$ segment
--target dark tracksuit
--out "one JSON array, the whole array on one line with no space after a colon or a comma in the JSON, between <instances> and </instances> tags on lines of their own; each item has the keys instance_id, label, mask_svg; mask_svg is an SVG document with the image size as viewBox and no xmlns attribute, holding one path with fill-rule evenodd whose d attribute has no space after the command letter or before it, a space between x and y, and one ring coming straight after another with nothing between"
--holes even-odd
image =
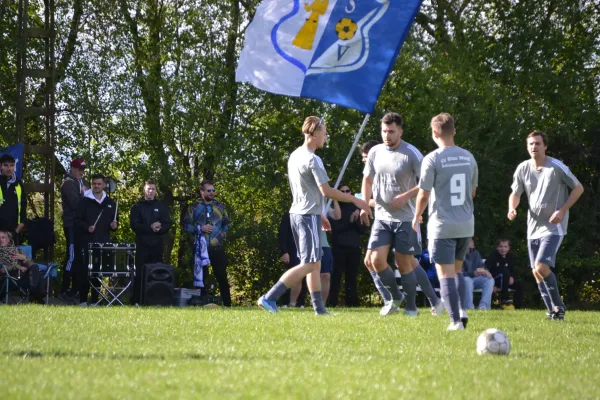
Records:
<instances>
[{"instance_id":1,"label":"dark tracksuit","mask_svg":"<svg viewBox=\"0 0 600 400\"><path fill-rule=\"evenodd\" d=\"M20 223L26 223L26 194L24 190L22 181L18 179L8 187L8 182L10 179L0 173L0 187L2 191L2 197L3 201L0 202L0 230L4 231L13 232L15 243L18 244L18 240L17 235L14 235L20 219ZM21 208L19 212L16 187L19 184L21 188Z\"/></svg>"},{"instance_id":2,"label":"dark tracksuit","mask_svg":"<svg viewBox=\"0 0 600 400\"><path fill-rule=\"evenodd\" d=\"M134 284L134 291L132 299L132 304L140 303L141 298L143 265L154 263L162 263L163 259L163 237L169 230L172 224L168 207L158 200L148 200L144 199L139 201L132 206L130 213L130 225L136 236L136 272ZM151 225L156 222L161 222L161 228L158 232L154 232Z\"/></svg>"},{"instance_id":3,"label":"dark tracksuit","mask_svg":"<svg viewBox=\"0 0 600 400\"><path fill-rule=\"evenodd\" d=\"M330 219L332 227L332 241L331 245L332 249L334 263L329 298L329 305L337 307L342 275L345 274L345 305L351 307L358 307L357 282L359 267L361 259L360 236L365 230L365 226L361 224L359 217L354 222L350 222L350 218L352 214L357 209L352 203L340 203L341 214L341 218L337 220Z\"/></svg>"},{"instance_id":4,"label":"dark tracksuit","mask_svg":"<svg viewBox=\"0 0 600 400\"><path fill-rule=\"evenodd\" d=\"M68 174L62 184L61 189L63 230L66 242L65 248L66 252L65 257L65 266L63 270L61 292L66 293L70 288L72 292L76 292L78 288L76 286L77 279L75 275L74 261L75 253L75 234L74 222L76 211L84 193L90 186L88 182L84 180L76 180L72 175Z\"/></svg>"},{"instance_id":5,"label":"dark tracksuit","mask_svg":"<svg viewBox=\"0 0 600 400\"><path fill-rule=\"evenodd\" d=\"M116 204L112 199L107 196L103 199L102 203L98 203L93 197L92 190L88 190L80 202L77 209L74 221L74 225L76 233L75 242L76 265L80 294L80 302L87 302L89 289L88 270L88 243L110 243L111 239L110 234L113 230L110 226L115 217ZM100 214L100 217L97 222L93 234L88 231L89 227L95 223ZM96 302L98 298L98 294L94 291L92 294L92 302Z\"/></svg>"},{"instance_id":6,"label":"dark tracksuit","mask_svg":"<svg viewBox=\"0 0 600 400\"><path fill-rule=\"evenodd\" d=\"M502 303L509 300L509 288L515 290L514 297L514 304L515 308L521 308L523 305L523 289L520 282L516 280L515 271L515 260L510 252L503 258L496 249L485 261L485 266L495 279L495 286L500 290L500 300ZM513 284L509 286L509 280L511 276L513 279Z\"/></svg>"}]
</instances>

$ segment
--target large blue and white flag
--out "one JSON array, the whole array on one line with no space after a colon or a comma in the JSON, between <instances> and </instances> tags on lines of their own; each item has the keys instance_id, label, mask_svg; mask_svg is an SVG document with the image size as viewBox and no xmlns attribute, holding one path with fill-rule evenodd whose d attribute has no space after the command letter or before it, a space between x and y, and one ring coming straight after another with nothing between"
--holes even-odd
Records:
<instances>
[{"instance_id":1,"label":"large blue and white flag","mask_svg":"<svg viewBox=\"0 0 600 400\"><path fill-rule=\"evenodd\" d=\"M7 154L11 155L15 160L15 174L18 180L20 179L22 174L22 163L24 150L24 146L22 143L18 143L5 148L0 149L0 156Z\"/></svg>"},{"instance_id":2,"label":"large blue and white flag","mask_svg":"<svg viewBox=\"0 0 600 400\"><path fill-rule=\"evenodd\" d=\"M272 93L317 99L366 112L372 112L380 92L421 4L421 0L308 0L302 3L298 0L263 0L246 32L245 41L236 73L236 81L247 82L258 88Z\"/></svg>"}]
</instances>

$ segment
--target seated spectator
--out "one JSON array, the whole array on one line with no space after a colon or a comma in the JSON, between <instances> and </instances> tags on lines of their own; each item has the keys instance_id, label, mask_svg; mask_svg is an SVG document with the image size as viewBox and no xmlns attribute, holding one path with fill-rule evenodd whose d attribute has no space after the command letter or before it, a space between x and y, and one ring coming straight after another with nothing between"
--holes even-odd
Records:
<instances>
[{"instance_id":1,"label":"seated spectator","mask_svg":"<svg viewBox=\"0 0 600 400\"><path fill-rule=\"evenodd\" d=\"M431 261L429 252L426 246L424 245L421 255L418 257L416 257L420 265L425 271L431 284L435 288L439 288L440 286L435 265L436 264Z\"/></svg>"},{"instance_id":2,"label":"seated spectator","mask_svg":"<svg viewBox=\"0 0 600 400\"><path fill-rule=\"evenodd\" d=\"M18 282L19 286L25 291L29 290L31 301L41 302L44 295L43 290L43 282L42 275L37 264L30 259L20 250L15 247L13 238L11 233L6 231L0 231L0 262L5 268L0 268L0 276L4 275L7 269L9 274L20 272L20 276Z\"/></svg>"},{"instance_id":3,"label":"seated spectator","mask_svg":"<svg viewBox=\"0 0 600 400\"><path fill-rule=\"evenodd\" d=\"M496 242L496 250L487 258L485 263L486 267L490 272L495 280L495 285L496 289L500 294L500 301L504 309L508 309L521 308L523 304L523 290L519 281L517 281L515 274L515 263L514 258L510 252L510 240L506 238L502 238ZM509 289L514 289L514 301L511 301L509 295Z\"/></svg>"},{"instance_id":4,"label":"seated spectator","mask_svg":"<svg viewBox=\"0 0 600 400\"><path fill-rule=\"evenodd\" d=\"M478 310L490 310L494 286L494 280L490 272L486 269L480 254L476 249L473 238L470 242L469 250L466 254L462 269L465 282L465 292L466 296L464 300L463 309L474 309L473 298L473 289L482 289L482 294L481 299L478 305Z\"/></svg>"}]
</instances>

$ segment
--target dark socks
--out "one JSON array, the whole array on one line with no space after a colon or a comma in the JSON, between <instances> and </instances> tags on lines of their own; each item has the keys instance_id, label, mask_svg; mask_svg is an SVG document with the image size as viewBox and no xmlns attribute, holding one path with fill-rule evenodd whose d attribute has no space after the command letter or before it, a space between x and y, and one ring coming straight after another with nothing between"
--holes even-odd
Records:
<instances>
[{"instance_id":1,"label":"dark socks","mask_svg":"<svg viewBox=\"0 0 600 400\"><path fill-rule=\"evenodd\" d=\"M282 281L278 281L269 291L265 296L265 299L271 301L277 301L285 292L288 289Z\"/></svg>"},{"instance_id":2,"label":"dark socks","mask_svg":"<svg viewBox=\"0 0 600 400\"><path fill-rule=\"evenodd\" d=\"M461 322L459 311L459 298L455 278L441 278L440 281L440 287L442 298L444 302L445 307L449 315L452 322L456 323Z\"/></svg>"}]
</instances>

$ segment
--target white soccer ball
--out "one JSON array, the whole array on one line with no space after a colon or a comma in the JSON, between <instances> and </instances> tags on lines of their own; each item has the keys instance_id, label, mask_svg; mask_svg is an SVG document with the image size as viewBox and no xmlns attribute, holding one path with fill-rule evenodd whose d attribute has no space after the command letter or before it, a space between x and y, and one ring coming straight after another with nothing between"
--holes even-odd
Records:
<instances>
[{"instance_id":1,"label":"white soccer ball","mask_svg":"<svg viewBox=\"0 0 600 400\"><path fill-rule=\"evenodd\" d=\"M486 330L478 336L477 345L477 352L479 355L488 354L507 355L510 353L511 345L509 338L503 331L492 328Z\"/></svg>"}]
</instances>

